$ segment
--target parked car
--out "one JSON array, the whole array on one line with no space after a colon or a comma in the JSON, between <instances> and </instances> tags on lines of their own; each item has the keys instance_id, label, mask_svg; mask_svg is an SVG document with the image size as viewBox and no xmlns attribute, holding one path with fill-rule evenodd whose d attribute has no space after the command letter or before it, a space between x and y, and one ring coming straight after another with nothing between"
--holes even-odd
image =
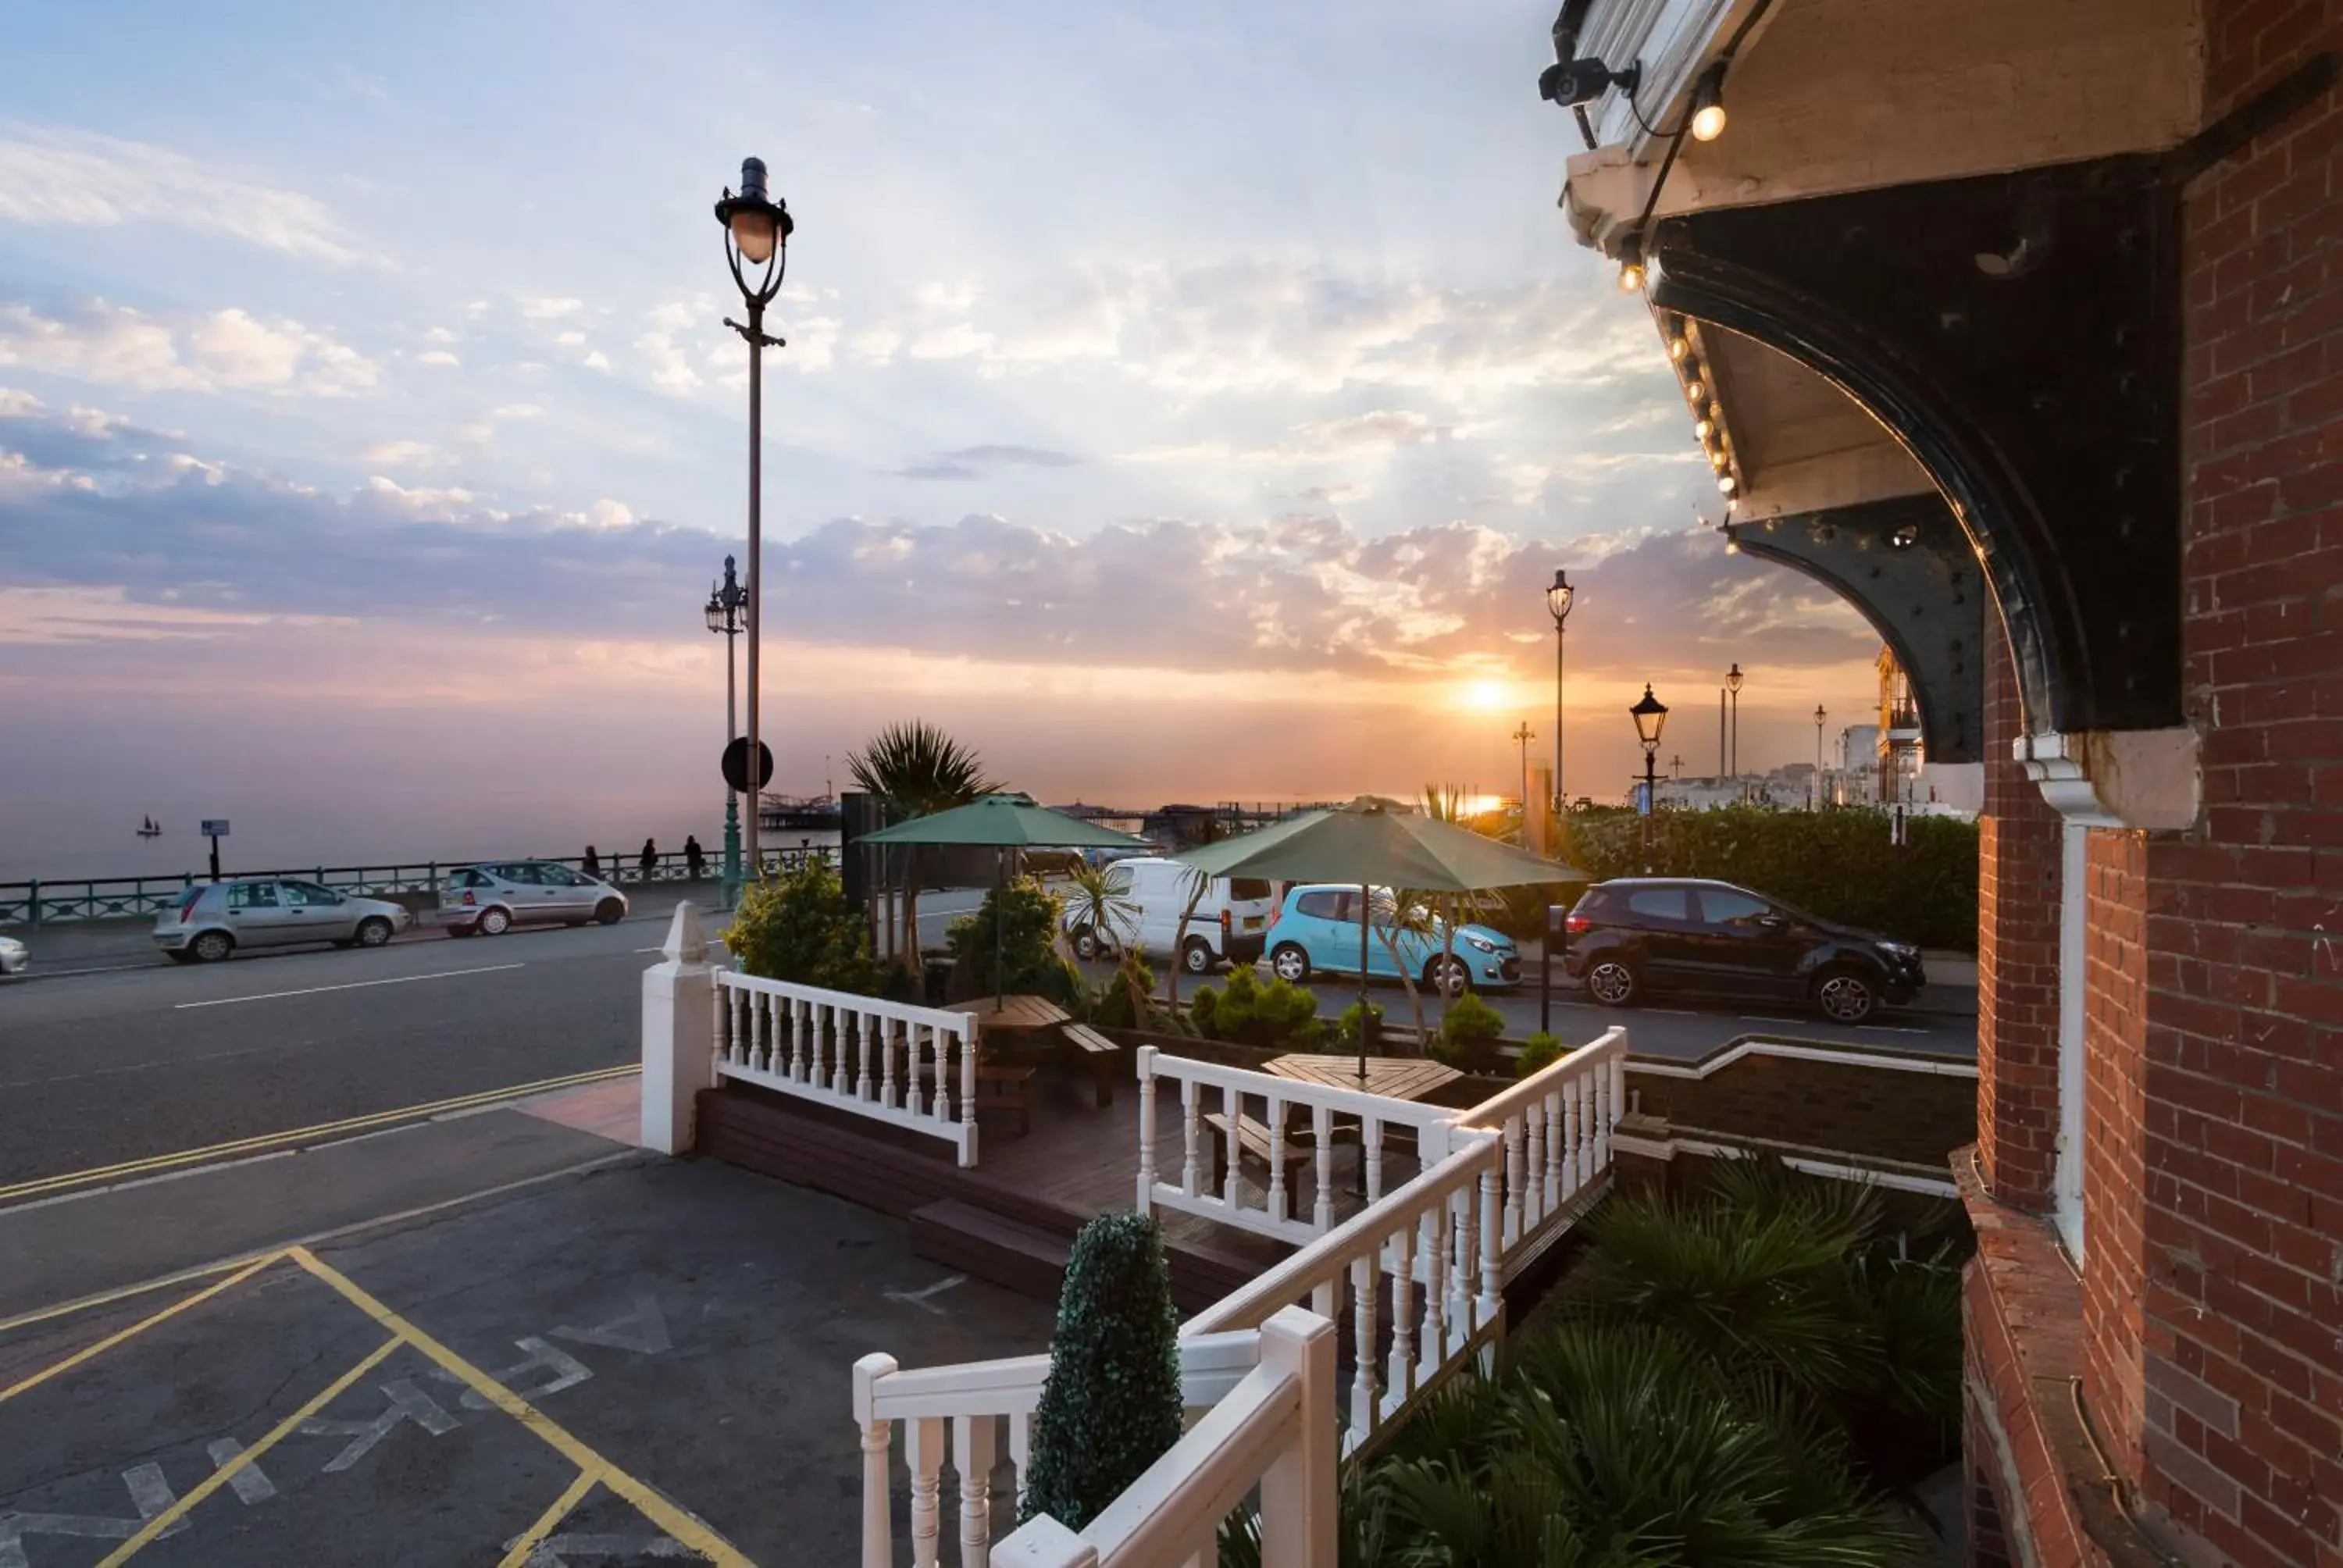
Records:
<instances>
[{"instance_id":1,"label":"parked car","mask_svg":"<svg viewBox=\"0 0 2343 1568\"><path fill-rule=\"evenodd\" d=\"M1879 1002L1908 1003L1926 984L1917 947L1807 914L1780 901L1722 881L1688 879L1619 879L1591 887L1565 919L1568 946L1564 971L1599 1004L1620 1008L1660 993L1795 1000L1815 1006L1834 1021L1851 1025L1869 1018Z\"/></svg>"},{"instance_id":2,"label":"parked car","mask_svg":"<svg viewBox=\"0 0 2343 1568\"><path fill-rule=\"evenodd\" d=\"M19 974L25 971L29 962L29 952L25 943L15 938L0 936L0 977Z\"/></svg>"},{"instance_id":3,"label":"parked car","mask_svg":"<svg viewBox=\"0 0 2343 1568\"><path fill-rule=\"evenodd\" d=\"M1517 984L1522 969L1516 943L1500 931L1477 924L1459 924L1450 944L1443 921L1426 910L1394 930L1393 901L1387 890L1375 890L1373 928L1366 933L1367 971L1371 977L1400 978L1403 964L1407 975L1450 996L1477 987L1501 989ZM1278 977L1297 983L1317 971L1357 975L1361 943L1361 888L1334 884L1299 884L1288 889L1269 931L1269 958Z\"/></svg>"},{"instance_id":4,"label":"parked car","mask_svg":"<svg viewBox=\"0 0 2343 1568\"><path fill-rule=\"evenodd\" d=\"M246 878L190 887L174 907L158 913L152 934L156 945L176 961L219 961L236 950L326 942L341 947L380 947L414 922L410 912L397 903L343 893L307 880Z\"/></svg>"},{"instance_id":5,"label":"parked car","mask_svg":"<svg viewBox=\"0 0 2343 1568\"><path fill-rule=\"evenodd\" d=\"M1171 859L1141 856L1117 860L1107 871L1110 894L1124 901L1139 950L1154 956L1175 955L1187 973L1206 974L1221 962L1252 964L1262 955L1265 932L1274 911L1271 883L1255 878L1213 878L1190 916L1187 903L1194 892L1196 873ZM1123 933L1095 931L1070 910L1065 924L1077 956L1091 959L1131 940Z\"/></svg>"},{"instance_id":6,"label":"parked car","mask_svg":"<svg viewBox=\"0 0 2343 1568\"><path fill-rule=\"evenodd\" d=\"M628 908L628 897L612 884L553 861L524 860L468 865L453 869L445 879L438 898L439 916L452 936L499 935L517 923L613 924L623 919Z\"/></svg>"}]
</instances>

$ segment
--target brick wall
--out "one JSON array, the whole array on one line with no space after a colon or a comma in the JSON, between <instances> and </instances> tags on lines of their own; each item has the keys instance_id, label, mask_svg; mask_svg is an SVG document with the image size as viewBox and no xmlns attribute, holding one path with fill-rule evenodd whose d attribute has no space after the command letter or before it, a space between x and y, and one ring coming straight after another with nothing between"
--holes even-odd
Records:
<instances>
[{"instance_id":1,"label":"brick wall","mask_svg":"<svg viewBox=\"0 0 2343 1568\"><path fill-rule=\"evenodd\" d=\"M2136 1481L2141 1473L2143 1232L2144 1191L2153 1177L2145 1168L2143 1075L2147 1013L2145 971L2146 834L2097 829L2090 832L2086 879L2084 1168L2085 1252L2082 1272L2086 1331L2085 1392L2095 1422L2119 1473Z\"/></svg>"},{"instance_id":2,"label":"brick wall","mask_svg":"<svg viewBox=\"0 0 2343 1568\"><path fill-rule=\"evenodd\" d=\"M2197 1539L2191 1554L2247 1564L2343 1568L2343 95L2332 91L2194 182L2186 194L2184 639L2190 713L2202 736L2206 806L2200 831L2144 845L2145 883L2125 900L2145 922L2147 1026L2143 1034L2142 1386L2139 1408L2146 1502ZM2207 0L2207 117L2231 110L2318 49L2343 49L2343 0ZM2111 1356L2096 1394L2119 1405ZM2109 975L2109 1000L2129 982Z\"/></svg>"},{"instance_id":3,"label":"brick wall","mask_svg":"<svg viewBox=\"0 0 2343 1568\"><path fill-rule=\"evenodd\" d=\"M1985 810L1980 819L1977 1158L1989 1189L1997 1200L2035 1211L2049 1209L2057 1119L2058 910L2060 889L2060 820L2012 757L2012 744L2025 730L2013 662L1996 616L1986 635L1984 730Z\"/></svg>"}]
</instances>

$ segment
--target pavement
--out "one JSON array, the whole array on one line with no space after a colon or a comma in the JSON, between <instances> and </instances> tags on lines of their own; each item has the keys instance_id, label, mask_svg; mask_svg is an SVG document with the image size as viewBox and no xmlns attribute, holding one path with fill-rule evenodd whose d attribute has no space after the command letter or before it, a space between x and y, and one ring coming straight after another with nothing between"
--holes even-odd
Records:
<instances>
[{"instance_id":1,"label":"pavement","mask_svg":"<svg viewBox=\"0 0 2343 1568\"><path fill-rule=\"evenodd\" d=\"M0 1563L14 1568L126 1559L235 1568L252 1563L852 1563L859 1545L860 1453L851 1435L850 1367L874 1349L917 1366L1041 1350L1049 1340L1049 1308L914 1260L904 1225L859 1207L714 1163L659 1160L566 1122L617 1126L628 1108L602 1105L579 1117L543 1100L253 1166L214 1167L175 1183L163 1208L153 1187L90 1194L45 1209L0 1211L0 1255L25 1263L1 1280ZM373 1224L315 1228L347 1205L389 1201L368 1184L396 1167L481 1179L548 1164L555 1168ZM190 1269L182 1265L188 1214L241 1213L233 1251ZM517 1124L533 1120L561 1134L513 1164ZM69 1245L73 1230L116 1239L109 1256L93 1259Z\"/></svg>"}]
</instances>

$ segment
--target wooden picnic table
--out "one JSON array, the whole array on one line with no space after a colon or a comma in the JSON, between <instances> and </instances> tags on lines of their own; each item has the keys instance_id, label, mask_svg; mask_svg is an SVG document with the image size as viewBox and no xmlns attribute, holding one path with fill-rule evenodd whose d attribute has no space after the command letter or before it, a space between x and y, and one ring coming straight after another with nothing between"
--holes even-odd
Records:
<instances>
[{"instance_id":1,"label":"wooden picnic table","mask_svg":"<svg viewBox=\"0 0 2343 1568\"><path fill-rule=\"evenodd\" d=\"M949 1010L971 1014L979 1026L980 1038L998 1030L1014 1031L1051 1030L1071 1021L1071 1016L1057 1004L1040 995L1012 994L997 1000L989 995L950 1004Z\"/></svg>"},{"instance_id":2,"label":"wooden picnic table","mask_svg":"<svg viewBox=\"0 0 2343 1568\"><path fill-rule=\"evenodd\" d=\"M1289 1054L1271 1060L1264 1069L1272 1074L1332 1087L1356 1090L1399 1100L1418 1101L1463 1075L1458 1070L1427 1059L1370 1057L1365 1060L1366 1077L1361 1078L1357 1056Z\"/></svg>"}]
</instances>

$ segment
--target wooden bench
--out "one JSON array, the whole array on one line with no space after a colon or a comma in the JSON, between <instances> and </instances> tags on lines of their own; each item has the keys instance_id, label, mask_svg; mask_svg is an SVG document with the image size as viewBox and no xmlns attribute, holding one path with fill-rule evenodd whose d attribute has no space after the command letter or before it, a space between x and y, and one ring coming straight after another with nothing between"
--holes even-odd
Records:
<instances>
[{"instance_id":1,"label":"wooden bench","mask_svg":"<svg viewBox=\"0 0 2343 1568\"><path fill-rule=\"evenodd\" d=\"M1018 1066L980 1060L975 1072L977 1090L974 1102L978 1110L1005 1109L1016 1111L1020 1137L1030 1133L1030 1106L1028 1085L1038 1070L1031 1066Z\"/></svg>"},{"instance_id":2,"label":"wooden bench","mask_svg":"<svg viewBox=\"0 0 2343 1568\"><path fill-rule=\"evenodd\" d=\"M1250 1116L1241 1115L1236 1121L1235 1143L1243 1155L1251 1157L1265 1167L1270 1164L1272 1149L1272 1131L1268 1125ZM1287 1191L1295 1191L1301 1167L1314 1159L1314 1140L1308 1133L1288 1133L1283 1140L1282 1161ZM1216 1173L1225 1176L1230 1148L1230 1119L1222 1112L1210 1112L1201 1118L1217 1131L1222 1158Z\"/></svg>"},{"instance_id":3,"label":"wooden bench","mask_svg":"<svg viewBox=\"0 0 2343 1568\"><path fill-rule=\"evenodd\" d=\"M1121 1048L1087 1025L1070 1023L1061 1029L1061 1037L1076 1056L1091 1072L1094 1087L1094 1104L1100 1108L1111 1107L1113 1101L1115 1077L1119 1075Z\"/></svg>"}]
</instances>

